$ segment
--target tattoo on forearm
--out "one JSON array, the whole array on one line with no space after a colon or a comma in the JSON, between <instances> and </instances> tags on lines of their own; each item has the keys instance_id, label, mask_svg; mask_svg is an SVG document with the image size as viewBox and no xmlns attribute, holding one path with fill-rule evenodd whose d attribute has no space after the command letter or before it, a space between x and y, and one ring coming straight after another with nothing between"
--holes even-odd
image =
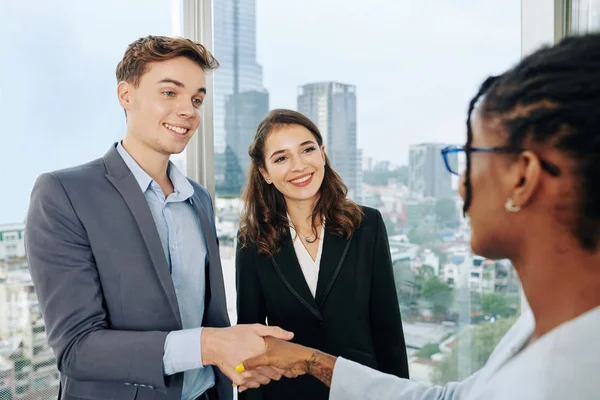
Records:
<instances>
[{"instance_id":1,"label":"tattoo on forearm","mask_svg":"<svg viewBox=\"0 0 600 400\"><path fill-rule=\"evenodd\" d=\"M329 387L331 386L331 382L333 373L333 369L335 364L335 357L316 351L314 351L309 360L304 360L304 364L306 373L315 377Z\"/></svg>"}]
</instances>

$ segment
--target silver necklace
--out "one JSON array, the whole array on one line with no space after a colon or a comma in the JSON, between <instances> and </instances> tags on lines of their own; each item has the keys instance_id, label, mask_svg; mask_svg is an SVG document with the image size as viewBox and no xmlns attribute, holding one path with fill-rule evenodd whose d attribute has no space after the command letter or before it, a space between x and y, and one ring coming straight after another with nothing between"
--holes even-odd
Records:
<instances>
[{"instance_id":1,"label":"silver necklace","mask_svg":"<svg viewBox=\"0 0 600 400\"><path fill-rule=\"evenodd\" d=\"M318 237L316 235L314 239L312 239L309 237L305 237L305 241L308 243L312 244L313 243L317 240Z\"/></svg>"},{"instance_id":2,"label":"silver necklace","mask_svg":"<svg viewBox=\"0 0 600 400\"><path fill-rule=\"evenodd\" d=\"M307 243L311 244L315 242L318 238L318 235L315 235L314 239L310 239L312 238L309 236L305 236L304 239ZM297 234L301 234L300 233L295 226L291 220L289 221L292 223L292 227L293 227Z\"/></svg>"}]
</instances>

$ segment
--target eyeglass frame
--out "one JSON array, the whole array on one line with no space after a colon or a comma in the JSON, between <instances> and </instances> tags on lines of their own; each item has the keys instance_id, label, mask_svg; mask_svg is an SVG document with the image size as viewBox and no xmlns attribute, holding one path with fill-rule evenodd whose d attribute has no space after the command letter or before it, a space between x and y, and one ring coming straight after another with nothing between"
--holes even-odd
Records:
<instances>
[{"instance_id":1,"label":"eyeglass frame","mask_svg":"<svg viewBox=\"0 0 600 400\"><path fill-rule=\"evenodd\" d=\"M528 149L523 148L516 148L508 146L503 147L470 147L468 152L473 153L481 152L486 153L509 153L518 154ZM467 153L466 146L459 146L451 145L442 149L441 152L446 168L450 173L455 175L460 176L460 171L453 171L450 165L448 158L448 154L457 154L462 152ZM554 164L547 161L538 156L542 168L548 172L551 176L558 177L561 173L560 168Z\"/></svg>"}]
</instances>

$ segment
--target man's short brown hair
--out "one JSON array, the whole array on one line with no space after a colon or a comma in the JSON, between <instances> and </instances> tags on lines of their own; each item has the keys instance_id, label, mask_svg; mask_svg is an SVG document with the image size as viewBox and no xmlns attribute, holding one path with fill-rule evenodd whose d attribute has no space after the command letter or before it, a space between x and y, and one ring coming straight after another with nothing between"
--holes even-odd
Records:
<instances>
[{"instance_id":1,"label":"man's short brown hair","mask_svg":"<svg viewBox=\"0 0 600 400\"><path fill-rule=\"evenodd\" d=\"M147 65L152 62L166 61L176 57L186 57L200 66L203 71L211 71L219 68L219 63L215 58L203 45L186 38L159 36L149 36L139 39L130 44L125 52L123 58L119 63L116 70L116 77L118 82L123 81L129 82L136 87L139 85L141 78L147 70Z\"/></svg>"}]
</instances>

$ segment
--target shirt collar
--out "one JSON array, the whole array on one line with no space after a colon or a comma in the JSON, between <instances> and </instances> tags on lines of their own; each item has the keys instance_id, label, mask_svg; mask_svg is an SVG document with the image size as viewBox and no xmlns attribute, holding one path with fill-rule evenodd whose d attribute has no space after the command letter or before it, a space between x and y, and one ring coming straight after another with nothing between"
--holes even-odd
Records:
<instances>
[{"instance_id":1,"label":"shirt collar","mask_svg":"<svg viewBox=\"0 0 600 400\"><path fill-rule=\"evenodd\" d=\"M134 176L143 193L146 192L150 186L154 181L150 175L144 171L141 167L122 145L120 141L117 146L117 150L120 155ZM174 187L175 192L179 194L184 200L189 198L195 193L192 185L179 169L169 160L168 169L168 175Z\"/></svg>"}]
</instances>

